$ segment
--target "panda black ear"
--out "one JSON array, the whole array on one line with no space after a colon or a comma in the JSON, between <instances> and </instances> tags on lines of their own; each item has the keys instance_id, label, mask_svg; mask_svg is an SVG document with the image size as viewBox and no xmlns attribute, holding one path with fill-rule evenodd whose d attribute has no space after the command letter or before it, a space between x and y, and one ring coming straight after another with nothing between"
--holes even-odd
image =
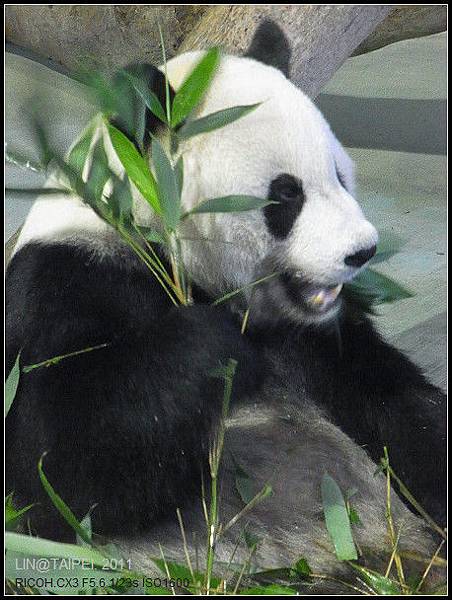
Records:
<instances>
[{"instance_id":1,"label":"panda black ear","mask_svg":"<svg viewBox=\"0 0 452 600\"><path fill-rule=\"evenodd\" d=\"M255 59L263 63L277 68L282 71L285 76L289 78L289 69L291 54L291 50L289 42L282 29L271 20L264 20L257 29L252 40L249 49L244 56Z\"/></svg>"},{"instance_id":2,"label":"panda black ear","mask_svg":"<svg viewBox=\"0 0 452 600\"><path fill-rule=\"evenodd\" d=\"M147 147L150 143L151 135L164 124L145 104L128 79L124 76L124 72L129 73L144 83L147 87L158 99L164 111L166 104L166 91L165 76L156 66L146 63L129 65L114 77L114 84L121 95L121 103L125 108L126 112L134 116L126 120L123 115L117 115L113 122L135 145ZM169 86L170 103L172 104L175 94L174 90ZM137 131L144 133L143 139L137 139ZM144 129L143 126L143 113L144 115Z\"/></svg>"}]
</instances>

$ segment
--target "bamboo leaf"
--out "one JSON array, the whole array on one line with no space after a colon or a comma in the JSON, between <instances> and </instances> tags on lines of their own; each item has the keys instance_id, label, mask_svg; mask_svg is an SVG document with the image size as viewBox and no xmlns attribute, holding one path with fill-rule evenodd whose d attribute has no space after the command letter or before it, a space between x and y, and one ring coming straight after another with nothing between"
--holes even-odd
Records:
<instances>
[{"instance_id":1,"label":"bamboo leaf","mask_svg":"<svg viewBox=\"0 0 452 600\"><path fill-rule=\"evenodd\" d=\"M244 589L239 592L239 595L275 595L273 596L282 595L298 595L298 592L292 588L276 584L272 584L265 586L256 586Z\"/></svg>"},{"instance_id":2,"label":"bamboo leaf","mask_svg":"<svg viewBox=\"0 0 452 600\"><path fill-rule=\"evenodd\" d=\"M17 527L20 521L24 514L28 512L28 511L35 505L31 504L20 509L16 509L13 502L13 495L11 492L5 499L5 529L8 531L14 531Z\"/></svg>"},{"instance_id":3,"label":"bamboo leaf","mask_svg":"<svg viewBox=\"0 0 452 600\"><path fill-rule=\"evenodd\" d=\"M6 417L11 407L15 397L19 383L20 377L20 353L19 353L13 366L7 378L5 385L5 417Z\"/></svg>"},{"instance_id":4,"label":"bamboo leaf","mask_svg":"<svg viewBox=\"0 0 452 600\"><path fill-rule=\"evenodd\" d=\"M147 107L154 115L164 123L167 123L165 112L157 96L149 88L146 82L142 79L126 71L124 71L125 76L129 79L132 85Z\"/></svg>"},{"instance_id":5,"label":"bamboo leaf","mask_svg":"<svg viewBox=\"0 0 452 600\"><path fill-rule=\"evenodd\" d=\"M302 557L297 561L293 567L297 574L303 578L308 577L312 574L312 570L309 565L306 559Z\"/></svg>"},{"instance_id":6,"label":"bamboo leaf","mask_svg":"<svg viewBox=\"0 0 452 600\"><path fill-rule=\"evenodd\" d=\"M5 535L5 547L7 551L16 552L29 556L32 555L42 557L54 557L86 560L91 562L95 565L102 567L105 563L105 557L93 548L78 546L74 544L60 543L41 538L20 534L13 532L7 532Z\"/></svg>"},{"instance_id":7,"label":"bamboo leaf","mask_svg":"<svg viewBox=\"0 0 452 600\"><path fill-rule=\"evenodd\" d=\"M154 229L147 227L138 226L139 232L148 242L161 244L162 245L166 245L166 239L161 233Z\"/></svg>"},{"instance_id":8,"label":"bamboo leaf","mask_svg":"<svg viewBox=\"0 0 452 600\"><path fill-rule=\"evenodd\" d=\"M227 195L229 196L220 197L206 200L184 215L184 218L191 214L208 213L219 213L240 212L260 209L270 204L275 204L275 202L270 201L253 196L247 195Z\"/></svg>"},{"instance_id":9,"label":"bamboo leaf","mask_svg":"<svg viewBox=\"0 0 452 600\"><path fill-rule=\"evenodd\" d=\"M157 187L153 176L145 160L140 154L133 144L124 134L111 124L107 126L112 145L128 176L143 196L157 213L161 214L161 209L157 193Z\"/></svg>"},{"instance_id":10,"label":"bamboo leaf","mask_svg":"<svg viewBox=\"0 0 452 600\"><path fill-rule=\"evenodd\" d=\"M196 66L179 89L176 94L173 101L171 117L171 127L174 128L183 121L192 110L196 107L207 90L212 80L218 66L220 58L220 52L218 48L211 48L204 56Z\"/></svg>"},{"instance_id":11,"label":"bamboo leaf","mask_svg":"<svg viewBox=\"0 0 452 600\"><path fill-rule=\"evenodd\" d=\"M256 109L261 104L256 102L256 104L237 106L218 111L205 116L205 117L188 122L182 126L178 133L179 138L183 139L187 139L194 136L205 133L224 127L233 122L243 117Z\"/></svg>"},{"instance_id":12,"label":"bamboo leaf","mask_svg":"<svg viewBox=\"0 0 452 600\"><path fill-rule=\"evenodd\" d=\"M96 207L101 201L103 204L103 192L106 184L111 176L111 172L109 168L108 161L102 141L99 140L95 146L93 151L91 168L89 174L86 184L86 187L89 192L85 198L87 200L94 200Z\"/></svg>"},{"instance_id":13,"label":"bamboo leaf","mask_svg":"<svg viewBox=\"0 0 452 600\"><path fill-rule=\"evenodd\" d=\"M95 130L95 124L93 123L87 127L69 153L67 162L81 178L90 150Z\"/></svg>"},{"instance_id":14,"label":"bamboo leaf","mask_svg":"<svg viewBox=\"0 0 452 600\"><path fill-rule=\"evenodd\" d=\"M92 524L90 512L84 517L80 523L81 527L85 530L91 542L87 543L77 532L76 534L76 539L77 545L88 547L92 546Z\"/></svg>"},{"instance_id":15,"label":"bamboo leaf","mask_svg":"<svg viewBox=\"0 0 452 600\"><path fill-rule=\"evenodd\" d=\"M235 472L235 485L238 492L244 504L248 504L255 496L254 488L254 484L252 479L244 469L234 460Z\"/></svg>"},{"instance_id":16,"label":"bamboo leaf","mask_svg":"<svg viewBox=\"0 0 452 600\"><path fill-rule=\"evenodd\" d=\"M339 487L332 477L325 473L322 479L321 489L323 506L326 524L329 533L334 545L336 555L339 560L355 560L358 558L356 548L352 536L349 518L343 496Z\"/></svg>"},{"instance_id":17,"label":"bamboo leaf","mask_svg":"<svg viewBox=\"0 0 452 600\"><path fill-rule=\"evenodd\" d=\"M158 195L163 219L167 227L174 230L178 225L180 218L180 200L178 180L170 162L162 146L158 140L154 138L152 141L152 157L158 184Z\"/></svg>"},{"instance_id":18,"label":"bamboo leaf","mask_svg":"<svg viewBox=\"0 0 452 600\"><path fill-rule=\"evenodd\" d=\"M114 217L122 223L128 222L132 219L133 198L128 177L126 176L122 180L118 178L116 179L112 194L108 200L108 202L112 209Z\"/></svg>"},{"instance_id":19,"label":"bamboo leaf","mask_svg":"<svg viewBox=\"0 0 452 600\"><path fill-rule=\"evenodd\" d=\"M92 543L91 534L81 525L74 514L59 495L57 494L44 473L42 466L43 457L40 458L38 465L38 470L40 479L43 486L50 499L56 508L60 513L68 524L84 542L91 546Z\"/></svg>"},{"instance_id":20,"label":"bamboo leaf","mask_svg":"<svg viewBox=\"0 0 452 600\"><path fill-rule=\"evenodd\" d=\"M375 571L370 570L357 564L350 563L350 566L359 572L361 578L379 595L401 595L402 591L399 585L394 581Z\"/></svg>"},{"instance_id":21,"label":"bamboo leaf","mask_svg":"<svg viewBox=\"0 0 452 600\"><path fill-rule=\"evenodd\" d=\"M368 268L356 276L347 286L350 289L358 295L363 295L371 299L373 304L391 303L403 299L409 298L413 296L412 292L408 290L391 278L384 275L370 268Z\"/></svg>"},{"instance_id":22,"label":"bamboo leaf","mask_svg":"<svg viewBox=\"0 0 452 600\"><path fill-rule=\"evenodd\" d=\"M150 558L162 572L166 575L166 567L168 569L171 579L188 580L195 584L202 584L204 580L204 574L197 571L193 571L193 578L190 569L184 565L159 558ZM221 579L216 577L211 577L211 588L216 588L221 584Z\"/></svg>"},{"instance_id":23,"label":"bamboo leaf","mask_svg":"<svg viewBox=\"0 0 452 600\"><path fill-rule=\"evenodd\" d=\"M386 261L400 251L404 244L404 240L392 231L382 231L379 235L379 240L376 254L371 260L371 264L375 265Z\"/></svg>"}]
</instances>

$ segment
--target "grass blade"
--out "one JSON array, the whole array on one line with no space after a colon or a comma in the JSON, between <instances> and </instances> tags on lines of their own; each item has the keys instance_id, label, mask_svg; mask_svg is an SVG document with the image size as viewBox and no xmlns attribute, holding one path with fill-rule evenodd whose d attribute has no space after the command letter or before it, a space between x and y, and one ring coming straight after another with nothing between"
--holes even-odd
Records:
<instances>
[{"instance_id":1,"label":"grass blade","mask_svg":"<svg viewBox=\"0 0 452 600\"><path fill-rule=\"evenodd\" d=\"M62 499L56 492L48 480L43 470L42 465L43 456L38 462L38 471L41 482L46 492L54 505L68 524L84 542L91 546L92 543L91 534L81 525L75 515Z\"/></svg>"},{"instance_id":2,"label":"grass blade","mask_svg":"<svg viewBox=\"0 0 452 600\"><path fill-rule=\"evenodd\" d=\"M204 56L193 70L179 89L176 94L173 101L171 116L171 127L175 127L183 121L188 115L198 104L208 88L212 80L218 66L220 58L220 52L218 48L211 48Z\"/></svg>"},{"instance_id":3,"label":"grass blade","mask_svg":"<svg viewBox=\"0 0 452 600\"><path fill-rule=\"evenodd\" d=\"M326 525L334 546L336 555L339 560L356 560L358 557L355 545L352 536L349 518L343 496L339 487L332 477L325 473L322 479L321 489Z\"/></svg>"},{"instance_id":4,"label":"grass blade","mask_svg":"<svg viewBox=\"0 0 452 600\"><path fill-rule=\"evenodd\" d=\"M226 294L219 298L215 300L212 304L214 306L218 305L228 300L245 291L270 279L280 274L278 273L273 273L256 280L249 283L244 286Z\"/></svg>"},{"instance_id":5,"label":"grass blade","mask_svg":"<svg viewBox=\"0 0 452 600\"><path fill-rule=\"evenodd\" d=\"M179 138L186 139L200 134L205 133L224 127L233 122L243 117L256 109L261 104L256 102L256 104L237 106L218 111L196 120L189 122L182 126L178 133Z\"/></svg>"},{"instance_id":6,"label":"grass blade","mask_svg":"<svg viewBox=\"0 0 452 600\"><path fill-rule=\"evenodd\" d=\"M21 370L20 365L20 353L19 353L13 366L7 378L5 385L5 417L6 417L11 407L15 397L19 383Z\"/></svg>"}]
</instances>

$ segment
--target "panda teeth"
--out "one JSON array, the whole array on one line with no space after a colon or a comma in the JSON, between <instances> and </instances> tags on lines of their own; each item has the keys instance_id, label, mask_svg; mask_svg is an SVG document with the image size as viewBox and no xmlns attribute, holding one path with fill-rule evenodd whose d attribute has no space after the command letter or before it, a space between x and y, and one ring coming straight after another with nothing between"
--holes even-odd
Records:
<instances>
[{"instance_id":1,"label":"panda teeth","mask_svg":"<svg viewBox=\"0 0 452 600\"><path fill-rule=\"evenodd\" d=\"M316 309L323 310L327 308L333 304L339 295L342 289L342 283L332 288L322 288L311 295L309 299L309 304Z\"/></svg>"}]
</instances>

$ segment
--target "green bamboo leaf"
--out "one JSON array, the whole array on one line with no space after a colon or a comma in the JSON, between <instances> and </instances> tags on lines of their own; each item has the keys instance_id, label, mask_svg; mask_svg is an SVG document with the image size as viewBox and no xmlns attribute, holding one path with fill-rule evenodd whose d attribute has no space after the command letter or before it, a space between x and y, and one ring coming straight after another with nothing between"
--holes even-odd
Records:
<instances>
[{"instance_id":1,"label":"green bamboo leaf","mask_svg":"<svg viewBox=\"0 0 452 600\"><path fill-rule=\"evenodd\" d=\"M235 485L238 492L241 498L245 505L252 501L255 496L254 487L254 483L252 479L246 471L234 460L235 474Z\"/></svg>"},{"instance_id":2,"label":"green bamboo leaf","mask_svg":"<svg viewBox=\"0 0 452 600\"><path fill-rule=\"evenodd\" d=\"M256 109L261 103L257 103L250 105L237 106L218 111L196 120L190 121L183 125L178 132L179 138L186 139L200 134L209 132L223 127L243 117Z\"/></svg>"},{"instance_id":3,"label":"green bamboo leaf","mask_svg":"<svg viewBox=\"0 0 452 600\"><path fill-rule=\"evenodd\" d=\"M148 578L144 578L144 589L145 595L172 595L172 591L167 587L160 586L156 586L152 584L148 581Z\"/></svg>"},{"instance_id":4,"label":"green bamboo leaf","mask_svg":"<svg viewBox=\"0 0 452 600\"><path fill-rule=\"evenodd\" d=\"M167 243L165 237L161 233L154 229L147 227L138 226L139 231L142 236L149 242L164 245Z\"/></svg>"},{"instance_id":5,"label":"green bamboo leaf","mask_svg":"<svg viewBox=\"0 0 452 600\"><path fill-rule=\"evenodd\" d=\"M93 122L84 131L79 139L69 152L67 162L75 171L81 178L82 176L84 167L88 158L96 126Z\"/></svg>"},{"instance_id":6,"label":"green bamboo leaf","mask_svg":"<svg viewBox=\"0 0 452 600\"><path fill-rule=\"evenodd\" d=\"M20 351L17 356L16 360L7 378L5 385L5 417L6 417L11 407L15 397L19 383L20 377Z\"/></svg>"},{"instance_id":7,"label":"green bamboo leaf","mask_svg":"<svg viewBox=\"0 0 452 600\"><path fill-rule=\"evenodd\" d=\"M378 595L401 595L402 591L399 585L394 581L375 571L370 570L357 564L350 563L350 566L360 573L360 578L364 580Z\"/></svg>"},{"instance_id":8,"label":"green bamboo leaf","mask_svg":"<svg viewBox=\"0 0 452 600\"><path fill-rule=\"evenodd\" d=\"M184 218L191 214L208 213L219 213L240 212L260 209L270 204L275 204L275 202L262 199L254 196L246 195L231 195L205 200L183 216Z\"/></svg>"},{"instance_id":9,"label":"green bamboo leaf","mask_svg":"<svg viewBox=\"0 0 452 600\"><path fill-rule=\"evenodd\" d=\"M165 112L157 96L149 88L149 87L145 81L129 72L124 71L125 76L129 79L132 85L147 107L154 115L164 123L167 123Z\"/></svg>"},{"instance_id":10,"label":"green bamboo leaf","mask_svg":"<svg viewBox=\"0 0 452 600\"><path fill-rule=\"evenodd\" d=\"M243 589L239 591L239 595L298 595L297 591L291 588L276 584L271 584L266 586L256 586Z\"/></svg>"},{"instance_id":11,"label":"green bamboo leaf","mask_svg":"<svg viewBox=\"0 0 452 600\"><path fill-rule=\"evenodd\" d=\"M306 559L302 557L297 561L293 567L297 574L303 578L308 577L312 574L312 570L309 565Z\"/></svg>"},{"instance_id":12,"label":"green bamboo leaf","mask_svg":"<svg viewBox=\"0 0 452 600\"><path fill-rule=\"evenodd\" d=\"M168 568L168 571L171 579L188 580L194 584L200 583L201 585L204 581L205 575L197 571L193 571L193 578L190 569L184 565L159 558L150 558L162 572L167 575L166 569ZM221 578L213 577L211 579L211 588L215 588L219 586L221 582Z\"/></svg>"},{"instance_id":13,"label":"green bamboo leaf","mask_svg":"<svg viewBox=\"0 0 452 600\"><path fill-rule=\"evenodd\" d=\"M132 218L133 198L128 177L126 175L123 179L115 178L115 182L112 193L108 200L108 204L111 206L113 215L116 220L122 223L128 223Z\"/></svg>"},{"instance_id":14,"label":"green bamboo leaf","mask_svg":"<svg viewBox=\"0 0 452 600\"><path fill-rule=\"evenodd\" d=\"M104 188L111 176L111 172L109 166L108 161L102 141L99 139L93 150L91 167L86 184L88 192L85 196L85 200L98 206L101 201L104 205L103 196Z\"/></svg>"},{"instance_id":15,"label":"green bamboo leaf","mask_svg":"<svg viewBox=\"0 0 452 600\"><path fill-rule=\"evenodd\" d=\"M31 504L20 509L18 509L14 506L13 499L13 495L11 492L5 499L5 529L8 531L14 531L17 527L21 519L21 518L35 505Z\"/></svg>"},{"instance_id":16,"label":"green bamboo leaf","mask_svg":"<svg viewBox=\"0 0 452 600\"><path fill-rule=\"evenodd\" d=\"M73 559L78 559L92 562L94 565L102 567L105 563L105 557L93 548L78 546L74 544L60 543L41 538L20 534L13 532L7 532L5 535L5 547L7 551L16 552L29 556L31 555L41 557L55 557Z\"/></svg>"},{"instance_id":17,"label":"green bamboo leaf","mask_svg":"<svg viewBox=\"0 0 452 600\"><path fill-rule=\"evenodd\" d=\"M162 213L157 193L157 187L153 176L145 160L136 149L134 145L124 134L111 124L107 125L112 145L128 176L133 183L155 211L160 214Z\"/></svg>"},{"instance_id":18,"label":"green bamboo leaf","mask_svg":"<svg viewBox=\"0 0 452 600\"><path fill-rule=\"evenodd\" d=\"M92 526L91 515L89 511L85 516L80 523L81 527L85 530L91 541L89 544L76 532L76 541L77 545L88 547L92 546Z\"/></svg>"},{"instance_id":19,"label":"green bamboo leaf","mask_svg":"<svg viewBox=\"0 0 452 600\"><path fill-rule=\"evenodd\" d=\"M44 473L42 466L43 457L41 457L38 464L38 471L41 482L46 492L54 505L68 524L76 533L81 539L89 545L91 545L92 541L90 533L81 525L74 514L59 495L57 494Z\"/></svg>"},{"instance_id":20,"label":"green bamboo leaf","mask_svg":"<svg viewBox=\"0 0 452 600\"><path fill-rule=\"evenodd\" d=\"M100 112L109 115L113 114L117 112L116 95L111 83L103 74L98 71L92 70L86 70L83 72L76 74L77 79L86 86L91 98L91 99L98 108Z\"/></svg>"},{"instance_id":21,"label":"green bamboo leaf","mask_svg":"<svg viewBox=\"0 0 452 600\"><path fill-rule=\"evenodd\" d=\"M329 533L334 545L336 555L339 560L356 560L358 557L355 545L352 536L349 518L343 496L339 487L332 477L325 473L322 479L321 489L323 506L326 524Z\"/></svg>"},{"instance_id":22,"label":"green bamboo leaf","mask_svg":"<svg viewBox=\"0 0 452 600\"><path fill-rule=\"evenodd\" d=\"M391 303L403 299L409 298L414 295L408 290L394 280L370 268L368 268L356 276L347 286L356 293L372 298L372 303L376 304Z\"/></svg>"},{"instance_id":23,"label":"green bamboo leaf","mask_svg":"<svg viewBox=\"0 0 452 600\"><path fill-rule=\"evenodd\" d=\"M379 240L377 248L377 252L371 260L372 265L378 264L386 261L399 252L405 243L403 239L392 231L383 231L379 233Z\"/></svg>"},{"instance_id":24,"label":"green bamboo leaf","mask_svg":"<svg viewBox=\"0 0 452 600\"><path fill-rule=\"evenodd\" d=\"M171 117L171 127L174 128L183 121L192 110L196 107L207 90L212 80L218 66L220 58L220 52L218 48L211 48L204 56L193 70L179 89L176 94L173 101Z\"/></svg>"},{"instance_id":25,"label":"green bamboo leaf","mask_svg":"<svg viewBox=\"0 0 452 600\"><path fill-rule=\"evenodd\" d=\"M16 194L34 196L43 196L60 195L60 196L73 193L73 191L69 189L59 188L10 188L6 187L4 191L8 194Z\"/></svg>"},{"instance_id":26,"label":"green bamboo leaf","mask_svg":"<svg viewBox=\"0 0 452 600\"><path fill-rule=\"evenodd\" d=\"M170 162L160 142L155 137L152 141L152 158L158 184L158 196L162 213L162 216L166 226L170 229L176 229L180 219L180 200L178 180Z\"/></svg>"}]
</instances>

